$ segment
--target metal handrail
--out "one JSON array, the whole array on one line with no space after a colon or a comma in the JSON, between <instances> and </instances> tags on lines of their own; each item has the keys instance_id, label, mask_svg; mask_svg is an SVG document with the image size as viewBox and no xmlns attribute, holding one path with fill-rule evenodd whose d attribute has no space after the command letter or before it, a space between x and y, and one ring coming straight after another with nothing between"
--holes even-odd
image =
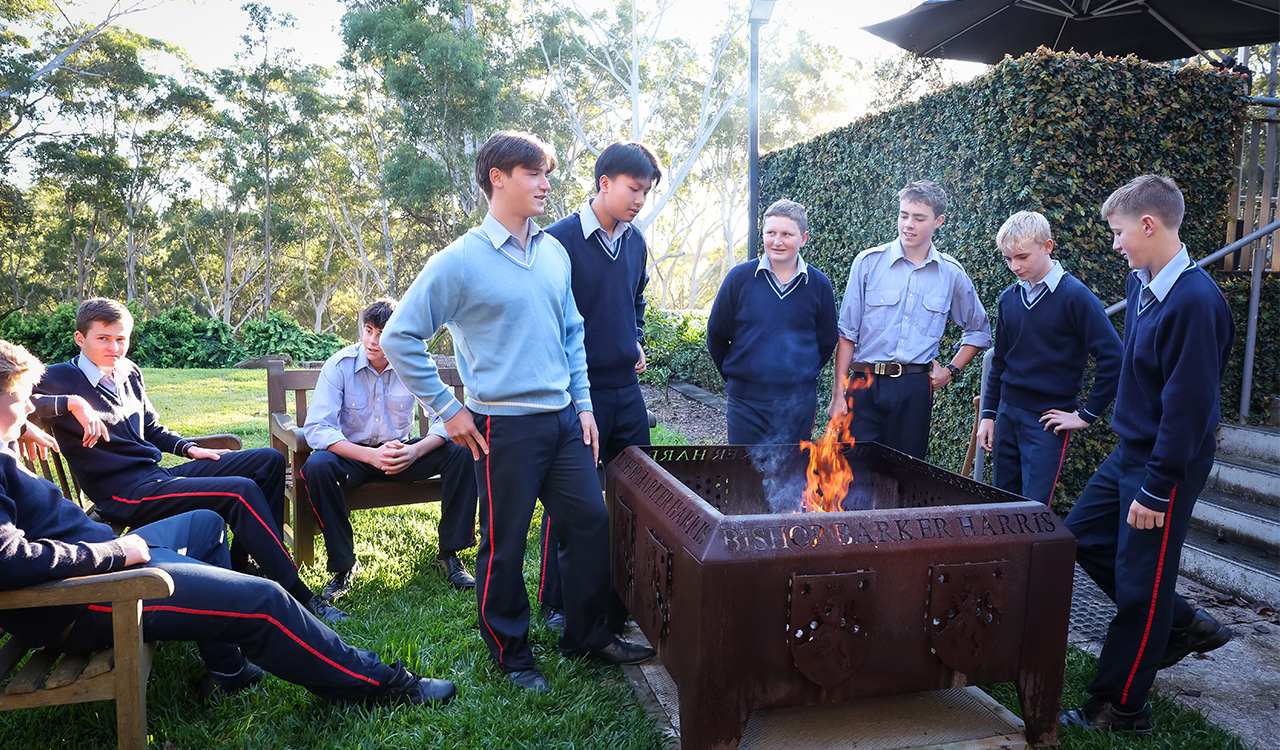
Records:
<instances>
[{"instance_id":1,"label":"metal handrail","mask_svg":"<svg viewBox=\"0 0 1280 750\"><path fill-rule=\"evenodd\" d=\"M1280 98L1273 97L1253 96L1244 96L1243 99L1254 105L1270 107L1280 107Z\"/></svg>"}]
</instances>

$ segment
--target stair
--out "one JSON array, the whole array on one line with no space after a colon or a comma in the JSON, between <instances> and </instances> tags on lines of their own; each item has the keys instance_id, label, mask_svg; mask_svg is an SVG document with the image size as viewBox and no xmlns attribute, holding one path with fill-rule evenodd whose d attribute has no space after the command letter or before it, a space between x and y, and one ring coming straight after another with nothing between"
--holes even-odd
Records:
<instances>
[{"instance_id":1,"label":"stair","mask_svg":"<svg viewBox=\"0 0 1280 750\"><path fill-rule=\"evenodd\" d=\"M1214 467L1204 490L1196 503L1190 529L1182 551L1181 572L1188 577L1216 590L1253 600L1263 599L1280 604L1280 429L1222 425L1218 429L1218 448Z\"/></svg>"}]
</instances>

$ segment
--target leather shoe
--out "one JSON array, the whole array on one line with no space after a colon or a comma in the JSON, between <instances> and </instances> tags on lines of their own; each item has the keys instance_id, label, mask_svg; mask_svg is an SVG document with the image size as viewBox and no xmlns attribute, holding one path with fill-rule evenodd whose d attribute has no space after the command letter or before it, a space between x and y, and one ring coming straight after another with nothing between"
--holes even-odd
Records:
<instances>
[{"instance_id":1,"label":"leather shoe","mask_svg":"<svg viewBox=\"0 0 1280 750\"><path fill-rule=\"evenodd\" d=\"M321 591L321 597L328 602L332 603L348 594L352 584L361 569L357 561L352 567L347 570L335 573Z\"/></svg>"},{"instance_id":2,"label":"leather shoe","mask_svg":"<svg viewBox=\"0 0 1280 750\"><path fill-rule=\"evenodd\" d=\"M550 691L549 684L540 672L535 669L514 671L505 673L506 677L517 685L525 689L540 693L546 693Z\"/></svg>"},{"instance_id":3,"label":"leather shoe","mask_svg":"<svg viewBox=\"0 0 1280 750\"><path fill-rule=\"evenodd\" d=\"M563 632L566 624L565 617L562 609L554 608L547 608L544 613L544 623L549 627L558 631Z\"/></svg>"},{"instance_id":4,"label":"leather shoe","mask_svg":"<svg viewBox=\"0 0 1280 750\"><path fill-rule=\"evenodd\" d=\"M1172 666L1192 652L1205 653L1225 645L1233 636L1233 631L1200 608L1195 612L1191 623L1182 628L1172 628L1169 637L1163 658L1158 668L1162 669Z\"/></svg>"},{"instance_id":5,"label":"leather shoe","mask_svg":"<svg viewBox=\"0 0 1280 750\"><path fill-rule=\"evenodd\" d=\"M586 658L601 663L616 665L629 665L642 663L654 657L657 653L654 649L614 638L612 642L607 646L589 651L585 654Z\"/></svg>"},{"instance_id":6,"label":"leather shoe","mask_svg":"<svg viewBox=\"0 0 1280 750\"><path fill-rule=\"evenodd\" d=\"M453 552L446 557L437 557L436 564L444 570L447 580L458 590L474 589L476 583L474 577L469 573L463 564Z\"/></svg>"},{"instance_id":7,"label":"leather shoe","mask_svg":"<svg viewBox=\"0 0 1280 750\"><path fill-rule=\"evenodd\" d=\"M448 703L456 694L456 687L452 681L421 677L404 667L401 661L397 661L390 667L395 671L392 677L365 702L377 704L394 704L439 706Z\"/></svg>"},{"instance_id":8,"label":"leather shoe","mask_svg":"<svg viewBox=\"0 0 1280 750\"><path fill-rule=\"evenodd\" d=\"M1110 701L1090 700L1084 707L1063 712L1060 716L1060 722L1063 727L1089 729L1089 730L1146 734L1153 732L1156 727L1150 703L1145 703L1140 709L1130 712L1124 712L1114 707Z\"/></svg>"},{"instance_id":9,"label":"leather shoe","mask_svg":"<svg viewBox=\"0 0 1280 750\"><path fill-rule=\"evenodd\" d=\"M262 680L265 674L264 670L246 659L238 672L229 675L210 670L206 670L201 680L199 691L199 696L202 702L215 701L221 697L237 693L257 684Z\"/></svg>"},{"instance_id":10,"label":"leather shoe","mask_svg":"<svg viewBox=\"0 0 1280 750\"><path fill-rule=\"evenodd\" d=\"M351 615L339 609L327 602L318 595L313 594L310 600L302 606L306 609L318 619L327 624L331 624L352 619Z\"/></svg>"}]
</instances>

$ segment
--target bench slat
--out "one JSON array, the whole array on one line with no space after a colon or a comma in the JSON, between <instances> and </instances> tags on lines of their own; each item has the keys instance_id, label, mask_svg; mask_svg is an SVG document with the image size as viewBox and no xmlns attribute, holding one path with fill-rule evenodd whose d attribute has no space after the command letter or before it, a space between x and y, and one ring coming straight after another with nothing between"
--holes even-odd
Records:
<instances>
[{"instance_id":1,"label":"bench slat","mask_svg":"<svg viewBox=\"0 0 1280 750\"><path fill-rule=\"evenodd\" d=\"M64 654L47 678L44 683L44 688L52 690L70 685L78 679L90 658L91 654L87 653Z\"/></svg>"},{"instance_id":2,"label":"bench slat","mask_svg":"<svg viewBox=\"0 0 1280 750\"><path fill-rule=\"evenodd\" d=\"M80 680L86 680L111 671L114 667L114 649L108 648L97 652L89 662L81 676ZM155 644L147 644L152 646Z\"/></svg>"},{"instance_id":3,"label":"bench slat","mask_svg":"<svg viewBox=\"0 0 1280 750\"><path fill-rule=\"evenodd\" d=\"M0 646L0 681L4 680L15 665L19 662L29 649L23 644L19 643L16 638L10 636L3 646Z\"/></svg>"},{"instance_id":4,"label":"bench slat","mask_svg":"<svg viewBox=\"0 0 1280 750\"><path fill-rule=\"evenodd\" d=\"M24 694L34 692L41 686L53 663L60 654L55 653L51 654L46 650L33 651L31 656L10 682L5 691L7 695Z\"/></svg>"}]
</instances>

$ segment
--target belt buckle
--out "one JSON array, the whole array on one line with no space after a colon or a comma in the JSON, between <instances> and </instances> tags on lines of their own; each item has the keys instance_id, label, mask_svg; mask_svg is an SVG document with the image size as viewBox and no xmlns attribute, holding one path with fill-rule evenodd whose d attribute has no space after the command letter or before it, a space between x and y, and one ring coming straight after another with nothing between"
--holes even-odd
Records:
<instances>
[{"instance_id":1,"label":"belt buckle","mask_svg":"<svg viewBox=\"0 0 1280 750\"><path fill-rule=\"evenodd\" d=\"M887 375L891 378L899 378L903 373L903 364L894 360L893 362L878 362L874 364L874 371L876 375ZM897 369L896 373L889 374L888 369L890 365L896 365Z\"/></svg>"}]
</instances>

